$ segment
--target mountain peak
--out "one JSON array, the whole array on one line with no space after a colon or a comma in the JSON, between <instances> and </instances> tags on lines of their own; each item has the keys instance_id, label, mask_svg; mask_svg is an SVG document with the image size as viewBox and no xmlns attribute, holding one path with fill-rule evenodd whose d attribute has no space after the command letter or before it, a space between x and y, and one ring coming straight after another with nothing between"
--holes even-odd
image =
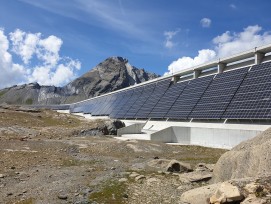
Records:
<instances>
[{"instance_id":1,"label":"mountain peak","mask_svg":"<svg viewBox=\"0 0 271 204\"><path fill-rule=\"evenodd\" d=\"M128 87L132 85L147 81L159 77L159 75L147 72L143 69L139 69L129 64L128 59L118 56L113 56L108 58L80 77L74 80L65 86L64 87L46 86L42 86L37 83L31 83L27 85L17 86L13 88L8 88L4 90L0 90L0 103L5 102L12 104L49 104L72 103L117 90Z\"/></svg>"},{"instance_id":2,"label":"mountain peak","mask_svg":"<svg viewBox=\"0 0 271 204\"><path fill-rule=\"evenodd\" d=\"M128 59L124 58L120 56L113 56L108 58L104 61L108 60L112 60L126 63L128 62Z\"/></svg>"}]
</instances>

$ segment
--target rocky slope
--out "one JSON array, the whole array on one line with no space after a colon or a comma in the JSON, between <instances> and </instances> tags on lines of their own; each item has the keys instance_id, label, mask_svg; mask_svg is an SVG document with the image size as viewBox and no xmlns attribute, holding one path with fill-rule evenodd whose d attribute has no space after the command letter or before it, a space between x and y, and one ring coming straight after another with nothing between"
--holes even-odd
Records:
<instances>
[{"instance_id":1,"label":"rocky slope","mask_svg":"<svg viewBox=\"0 0 271 204\"><path fill-rule=\"evenodd\" d=\"M194 146L187 146L171 145L153 141L121 140L105 134L114 134L115 129L119 127L114 121L106 120L88 120L82 117L45 110L31 109L24 107L0 106L0 203L11 204L42 204L46 203L59 204L75 203L80 204L94 203L131 204L147 203L152 204L163 203L179 203L182 192L206 184L206 175L204 174L204 181L195 175L196 171L203 174L211 165L194 165L199 162L216 161L225 150L214 149ZM101 135L96 135L98 130ZM196 170L191 172L191 167Z\"/></svg>"},{"instance_id":2,"label":"rocky slope","mask_svg":"<svg viewBox=\"0 0 271 204\"><path fill-rule=\"evenodd\" d=\"M129 64L128 60L121 57L110 57L82 76L76 79L63 87L47 86L42 86L37 83L25 84L26 85L15 86L1 90L0 91L0 103L17 104L60 104L76 102L82 100L127 87L136 84L156 78L159 75L147 72L143 69L139 69Z\"/></svg>"}]
</instances>

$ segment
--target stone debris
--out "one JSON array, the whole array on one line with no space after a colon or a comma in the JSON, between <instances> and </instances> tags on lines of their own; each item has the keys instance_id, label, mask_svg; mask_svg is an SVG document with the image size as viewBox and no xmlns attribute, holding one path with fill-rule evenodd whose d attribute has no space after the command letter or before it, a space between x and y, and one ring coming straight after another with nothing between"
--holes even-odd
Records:
<instances>
[{"instance_id":1,"label":"stone debris","mask_svg":"<svg viewBox=\"0 0 271 204\"><path fill-rule=\"evenodd\" d=\"M211 179L213 175L208 172L190 172L188 173L184 173L179 175L179 180L183 183L196 182L207 181Z\"/></svg>"},{"instance_id":2,"label":"stone debris","mask_svg":"<svg viewBox=\"0 0 271 204\"><path fill-rule=\"evenodd\" d=\"M210 203L213 204L227 203L234 202L239 202L243 200L244 198L244 197L239 190L238 187L235 186L228 182L223 182L213 195L210 198Z\"/></svg>"},{"instance_id":3,"label":"stone debris","mask_svg":"<svg viewBox=\"0 0 271 204\"><path fill-rule=\"evenodd\" d=\"M137 172L132 172L129 176L129 178L134 178L140 175L141 174L135 173Z\"/></svg>"},{"instance_id":4,"label":"stone debris","mask_svg":"<svg viewBox=\"0 0 271 204\"><path fill-rule=\"evenodd\" d=\"M136 182L147 178L143 175L138 175L140 176L135 177L135 180Z\"/></svg>"},{"instance_id":5,"label":"stone debris","mask_svg":"<svg viewBox=\"0 0 271 204\"><path fill-rule=\"evenodd\" d=\"M208 171L213 172L213 170L215 166L215 164L210 164L200 163L196 165L195 170L196 171Z\"/></svg>"},{"instance_id":6,"label":"stone debris","mask_svg":"<svg viewBox=\"0 0 271 204\"><path fill-rule=\"evenodd\" d=\"M65 194L60 194L59 193L58 198L62 200L67 200L68 198L69 197Z\"/></svg>"},{"instance_id":7,"label":"stone debris","mask_svg":"<svg viewBox=\"0 0 271 204\"><path fill-rule=\"evenodd\" d=\"M127 182L129 180L126 178L123 178L119 179L119 182Z\"/></svg>"}]
</instances>

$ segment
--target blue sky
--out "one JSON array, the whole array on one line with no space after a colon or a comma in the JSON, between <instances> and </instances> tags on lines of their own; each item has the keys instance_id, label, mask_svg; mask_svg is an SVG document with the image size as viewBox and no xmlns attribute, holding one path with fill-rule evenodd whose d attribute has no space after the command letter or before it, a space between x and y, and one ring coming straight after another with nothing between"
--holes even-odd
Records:
<instances>
[{"instance_id":1,"label":"blue sky","mask_svg":"<svg viewBox=\"0 0 271 204\"><path fill-rule=\"evenodd\" d=\"M0 74L0 88L19 83L27 83L36 81L42 84L64 85L74 78L83 74L108 57L113 56L121 56L127 58L132 65L161 75L206 62L221 57L233 54L240 51L271 42L271 1L263 0L258 2L247 0L208 0L202 1L166 0L71 0L67 1L55 0L0 0L0 54L7 57L0 57L0 70L2 70L2 78Z\"/></svg>"}]
</instances>

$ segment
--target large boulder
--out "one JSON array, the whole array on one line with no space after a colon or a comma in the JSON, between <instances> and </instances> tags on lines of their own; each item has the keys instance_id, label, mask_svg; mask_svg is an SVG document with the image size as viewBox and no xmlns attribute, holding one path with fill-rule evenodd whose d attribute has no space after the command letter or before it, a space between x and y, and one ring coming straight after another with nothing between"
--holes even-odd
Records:
<instances>
[{"instance_id":1,"label":"large boulder","mask_svg":"<svg viewBox=\"0 0 271 204\"><path fill-rule=\"evenodd\" d=\"M216 183L218 184L214 184L197 188L187 191L182 194L180 199L181 201L181 203L188 204L209 204L209 199L215 192L219 187L220 185L220 183Z\"/></svg>"},{"instance_id":2,"label":"large boulder","mask_svg":"<svg viewBox=\"0 0 271 204\"><path fill-rule=\"evenodd\" d=\"M100 120L95 124L98 124L94 127L92 127L88 129L81 130L81 133L80 131L79 136L94 136L111 135L117 135L117 129L124 127L125 127L125 124L119 120Z\"/></svg>"},{"instance_id":3,"label":"large boulder","mask_svg":"<svg viewBox=\"0 0 271 204\"><path fill-rule=\"evenodd\" d=\"M238 187L233 185L229 182L223 182L220 186L210 198L210 203L212 204L225 203L238 202L242 201L244 197L241 193Z\"/></svg>"},{"instance_id":4,"label":"large boulder","mask_svg":"<svg viewBox=\"0 0 271 204\"><path fill-rule=\"evenodd\" d=\"M259 135L249 140L245 141L241 143L235 147L230 151L222 155L215 166L214 171L213 182L219 182L228 180L233 179L249 177L255 177L267 174L271 172L271 128L270 128Z\"/></svg>"}]
</instances>

